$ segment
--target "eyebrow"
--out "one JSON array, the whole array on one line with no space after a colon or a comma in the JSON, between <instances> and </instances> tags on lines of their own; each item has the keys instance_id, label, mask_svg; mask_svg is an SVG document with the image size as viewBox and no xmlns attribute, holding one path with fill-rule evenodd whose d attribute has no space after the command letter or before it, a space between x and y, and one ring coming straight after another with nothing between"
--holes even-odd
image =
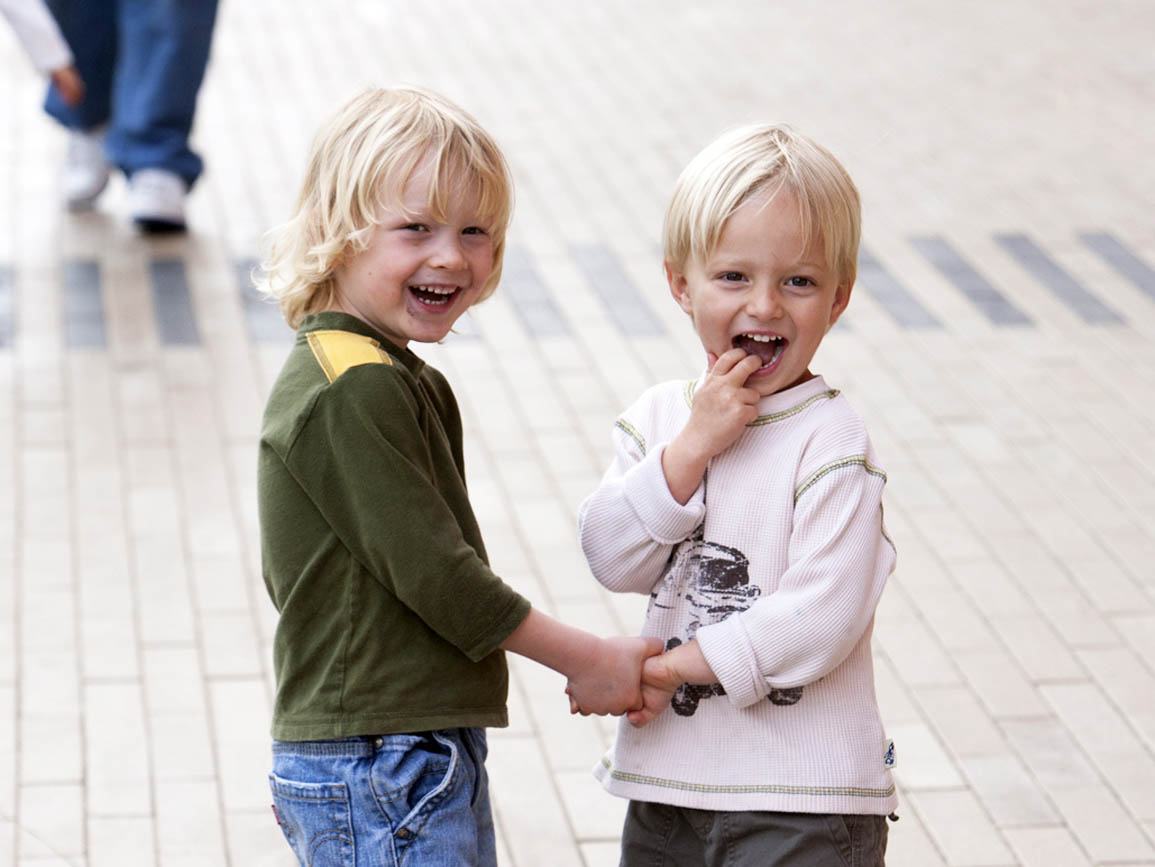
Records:
<instances>
[{"instance_id":1,"label":"eyebrow","mask_svg":"<svg viewBox=\"0 0 1155 867\"><path fill-rule=\"evenodd\" d=\"M752 260L742 257L732 256L716 258L712 257L702 264L703 269L714 270L733 270L737 271L750 270L753 265ZM817 270L832 270L828 264L821 260L804 260L787 264L786 270L797 268L801 269L806 268Z\"/></svg>"}]
</instances>

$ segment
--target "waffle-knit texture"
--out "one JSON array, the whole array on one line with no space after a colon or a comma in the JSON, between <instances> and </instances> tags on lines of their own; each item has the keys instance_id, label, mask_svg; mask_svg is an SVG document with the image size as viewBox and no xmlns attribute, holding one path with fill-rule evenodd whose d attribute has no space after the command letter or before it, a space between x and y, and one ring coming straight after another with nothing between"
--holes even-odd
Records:
<instances>
[{"instance_id":1,"label":"waffle-knit texture","mask_svg":"<svg viewBox=\"0 0 1155 867\"><path fill-rule=\"evenodd\" d=\"M696 639L721 685L682 691L660 717L642 730L621 722L615 746L594 771L608 791L620 796L704 809L887 814L898 804L889 768L891 759L875 698L870 641L876 605L896 557L884 530L881 498L886 479L861 418L845 399L818 377L759 401L759 416L731 447L710 462L705 481L684 507L671 498L661 466L662 451L688 420L695 382L665 382L646 391L614 425L615 457L598 489L582 504L579 521L582 546L595 577L610 590L651 594L643 634L671 643Z\"/></svg>"}]
</instances>

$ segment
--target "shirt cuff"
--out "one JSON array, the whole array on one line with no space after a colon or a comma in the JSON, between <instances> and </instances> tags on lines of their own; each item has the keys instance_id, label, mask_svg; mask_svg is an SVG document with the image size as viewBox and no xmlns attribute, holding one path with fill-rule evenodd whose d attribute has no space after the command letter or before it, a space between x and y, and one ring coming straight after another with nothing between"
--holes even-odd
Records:
<instances>
[{"instance_id":1,"label":"shirt cuff","mask_svg":"<svg viewBox=\"0 0 1155 867\"><path fill-rule=\"evenodd\" d=\"M670 492L662 465L662 456L667 444L663 443L656 447L641 461L626 472L623 478L623 487L625 498L651 537L661 544L676 544L686 539L702 521L705 515L704 484L700 484L685 505L679 504Z\"/></svg>"},{"instance_id":2,"label":"shirt cuff","mask_svg":"<svg viewBox=\"0 0 1155 867\"><path fill-rule=\"evenodd\" d=\"M762 686L762 679L752 664L754 658L738 612L721 622L699 628L695 636L701 651L732 704L740 708L753 704L766 694Z\"/></svg>"}]
</instances>

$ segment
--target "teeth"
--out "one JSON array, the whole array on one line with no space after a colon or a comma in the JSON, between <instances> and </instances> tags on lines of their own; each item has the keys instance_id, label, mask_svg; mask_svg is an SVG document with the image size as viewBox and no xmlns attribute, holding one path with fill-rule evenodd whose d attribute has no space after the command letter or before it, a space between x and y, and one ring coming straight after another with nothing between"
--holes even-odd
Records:
<instances>
[{"instance_id":1,"label":"teeth","mask_svg":"<svg viewBox=\"0 0 1155 867\"><path fill-rule=\"evenodd\" d=\"M413 285L413 289L439 295L451 295L456 291L456 287L440 287L420 285Z\"/></svg>"},{"instance_id":2,"label":"teeth","mask_svg":"<svg viewBox=\"0 0 1155 867\"><path fill-rule=\"evenodd\" d=\"M763 343L778 342L782 340L781 336L773 335L775 336L760 334L744 334L740 336L753 340L753 341Z\"/></svg>"}]
</instances>

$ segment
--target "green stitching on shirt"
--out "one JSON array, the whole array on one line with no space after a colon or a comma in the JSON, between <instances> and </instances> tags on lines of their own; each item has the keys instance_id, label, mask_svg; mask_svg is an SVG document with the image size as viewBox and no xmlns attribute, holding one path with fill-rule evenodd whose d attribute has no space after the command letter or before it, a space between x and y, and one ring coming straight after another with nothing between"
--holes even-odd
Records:
<instances>
[{"instance_id":1,"label":"green stitching on shirt","mask_svg":"<svg viewBox=\"0 0 1155 867\"><path fill-rule=\"evenodd\" d=\"M880 502L880 514L881 518L880 523L880 531L882 536L890 545L892 549L897 553L897 547L893 540L887 532L885 526L884 506Z\"/></svg>"},{"instance_id":2,"label":"green stitching on shirt","mask_svg":"<svg viewBox=\"0 0 1155 867\"><path fill-rule=\"evenodd\" d=\"M825 465L810 475L796 490L794 498L795 505L806 491L812 487L822 478L831 472L840 469L855 466L861 466L869 474L882 479L885 484L887 476L884 471L869 464L865 455L857 455L836 460Z\"/></svg>"},{"instance_id":3,"label":"green stitching on shirt","mask_svg":"<svg viewBox=\"0 0 1155 867\"><path fill-rule=\"evenodd\" d=\"M789 409L759 417L746 426L758 426L772 423L786 419L803 411L820 400L831 399L839 395L840 391L836 388L817 394L796 406Z\"/></svg>"},{"instance_id":4,"label":"green stitching on shirt","mask_svg":"<svg viewBox=\"0 0 1155 867\"><path fill-rule=\"evenodd\" d=\"M687 382L683 392L684 398L688 407L692 408L693 396L699 381L695 379Z\"/></svg>"},{"instance_id":5,"label":"green stitching on shirt","mask_svg":"<svg viewBox=\"0 0 1155 867\"><path fill-rule=\"evenodd\" d=\"M790 786L769 784L761 785L715 785L672 780L619 771L614 769L608 758L603 757L602 764L614 780L642 785L648 785L660 788L702 793L719 794L790 794L820 796L841 795L881 799L890 797L896 791L893 783L886 789L855 787Z\"/></svg>"},{"instance_id":6,"label":"green stitching on shirt","mask_svg":"<svg viewBox=\"0 0 1155 867\"><path fill-rule=\"evenodd\" d=\"M628 436L633 439L639 448L643 456L646 454L646 447L644 439L640 433L628 422L623 419L617 419L615 422L615 427L621 430Z\"/></svg>"},{"instance_id":7,"label":"green stitching on shirt","mask_svg":"<svg viewBox=\"0 0 1155 867\"><path fill-rule=\"evenodd\" d=\"M814 395L801 403L788 409L758 417L746 425L750 427L768 424L783 420L802 412L818 401L833 398L841 394L839 389L831 389L824 392ZM684 397L688 406L692 408L693 395L698 384L698 380L690 380L684 390Z\"/></svg>"}]
</instances>

